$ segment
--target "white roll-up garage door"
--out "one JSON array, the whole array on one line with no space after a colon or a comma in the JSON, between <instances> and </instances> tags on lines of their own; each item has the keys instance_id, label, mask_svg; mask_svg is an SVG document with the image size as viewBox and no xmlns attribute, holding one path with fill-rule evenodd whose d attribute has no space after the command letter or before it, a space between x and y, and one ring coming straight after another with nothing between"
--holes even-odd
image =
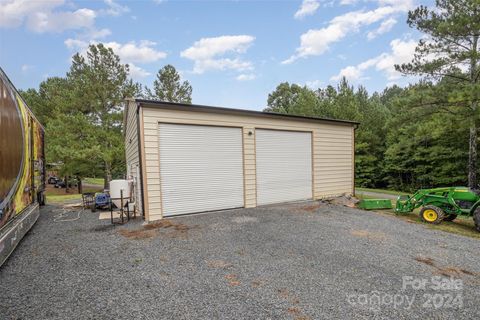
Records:
<instances>
[{"instance_id":1,"label":"white roll-up garage door","mask_svg":"<svg viewBox=\"0 0 480 320\"><path fill-rule=\"evenodd\" d=\"M169 216L197 212L209 211L240 207L244 207L243 183L242 132L240 128L233 128L195 125L159 124L160 172L163 216Z\"/></svg>"},{"instance_id":2,"label":"white roll-up garage door","mask_svg":"<svg viewBox=\"0 0 480 320\"><path fill-rule=\"evenodd\" d=\"M312 167L311 132L284 131L256 129L256 161L257 183L257 204L261 205L307 199L312 198Z\"/></svg>"}]
</instances>

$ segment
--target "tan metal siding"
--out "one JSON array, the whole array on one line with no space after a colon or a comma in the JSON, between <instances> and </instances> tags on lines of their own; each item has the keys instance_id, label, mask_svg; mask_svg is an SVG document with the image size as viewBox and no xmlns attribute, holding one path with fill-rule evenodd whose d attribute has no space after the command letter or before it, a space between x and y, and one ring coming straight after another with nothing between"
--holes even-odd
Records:
<instances>
[{"instance_id":1,"label":"tan metal siding","mask_svg":"<svg viewBox=\"0 0 480 320\"><path fill-rule=\"evenodd\" d=\"M305 121L293 119L287 119L259 117L247 115L238 115L152 108L143 106L143 125L144 129L146 174L145 179L148 196L149 217L151 221L162 218L161 205L161 197L151 195L153 191L160 192L158 123L196 124L239 127L243 127L244 189L245 207L253 207L257 205L256 185L255 142L255 129L274 129L313 132L313 183L314 199L353 193L353 125L340 123L335 124Z\"/></svg>"},{"instance_id":2,"label":"tan metal siding","mask_svg":"<svg viewBox=\"0 0 480 320\"><path fill-rule=\"evenodd\" d=\"M127 178L134 178L137 183L136 188L137 188L136 192L137 196L136 195L137 204L136 206L139 213L141 214L142 210L142 202L140 188L140 182L138 169L140 165L139 161L138 146L138 132L136 110L136 103L130 100L127 104L125 112L126 112L125 140L125 154L126 158Z\"/></svg>"},{"instance_id":3,"label":"tan metal siding","mask_svg":"<svg viewBox=\"0 0 480 320\"><path fill-rule=\"evenodd\" d=\"M353 160L352 152L353 150L352 127L339 126L328 124L321 124L314 131L314 174L316 178L314 182L315 198L319 198L344 194L351 194L353 189L353 168L352 164Z\"/></svg>"},{"instance_id":4,"label":"tan metal siding","mask_svg":"<svg viewBox=\"0 0 480 320\"><path fill-rule=\"evenodd\" d=\"M255 136L254 134L255 130L253 126L244 126L243 131L243 146L244 168L244 188L245 207L247 208L256 207L256 169L255 146Z\"/></svg>"}]
</instances>

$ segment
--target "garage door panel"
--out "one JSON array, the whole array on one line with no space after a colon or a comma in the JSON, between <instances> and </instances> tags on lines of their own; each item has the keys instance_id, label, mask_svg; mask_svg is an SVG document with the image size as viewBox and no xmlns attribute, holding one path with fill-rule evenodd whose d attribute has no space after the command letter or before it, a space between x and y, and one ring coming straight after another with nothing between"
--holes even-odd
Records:
<instances>
[{"instance_id":1,"label":"garage door panel","mask_svg":"<svg viewBox=\"0 0 480 320\"><path fill-rule=\"evenodd\" d=\"M311 133L307 132L282 131L274 130L266 130L258 129L256 132L256 153L257 175L257 201L259 205L299 200L312 198L312 163L311 140Z\"/></svg>"},{"instance_id":2,"label":"garage door panel","mask_svg":"<svg viewBox=\"0 0 480 320\"><path fill-rule=\"evenodd\" d=\"M162 204L164 216L168 216L196 212L218 210L243 206L243 169L241 128L234 128L192 125L160 124L159 131L161 181L162 191Z\"/></svg>"}]
</instances>

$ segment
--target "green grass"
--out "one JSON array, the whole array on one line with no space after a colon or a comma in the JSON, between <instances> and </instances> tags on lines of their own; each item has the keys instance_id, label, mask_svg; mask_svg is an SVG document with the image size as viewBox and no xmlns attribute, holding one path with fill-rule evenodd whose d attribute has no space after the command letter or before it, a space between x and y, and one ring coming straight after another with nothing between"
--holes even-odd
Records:
<instances>
[{"instance_id":1,"label":"green grass","mask_svg":"<svg viewBox=\"0 0 480 320\"><path fill-rule=\"evenodd\" d=\"M99 185L103 186L104 182L104 179L102 178L85 178L84 177L83 182L89 184Z\"/></svg>"},{"instance_id":2,"label":"green grass","mask_svg":"<svg viewBox=\"0 0 480 320\"><path fill-rule=\"evenodd\" d=\"M470 237L480 239L480 232L476 231L474 223L472 217L462 216L458 216L454 221L450 222L444 221L437 225L426 223L422 221L419 215L420 209L415 209L412 213L402 214L396 214L393 210L387 209L389 210L371 210L371 212L392 216L410 223L416 223L424 225L428 228ZM370 196L357 194L356 197L360 199L369 199L378 198ZM395 206L395 202L393 199L392 202L393 206Z\"/></svg>"},{"instance_id":3,"label":"green grass","mask_svg":"<svg viewBox=\"0 0 480 320\"><path fill-rule=\"evenodd\" d=\"M47 203L61 203L66 201L75 200L81 200L82 198L81 194L66 194L62 195L47 195L46 197Z\"/></svg>"},{"instance_id":4,"label":"green grass","mask_svg":"<svg viewBox=\"0 0 480 320\"><path fill-rule=\"evenodd\" d=\"M408 195L408 193L399 191L382 189L376 189L368 188L356 187L355 189L359 191L363 191L370 192L380 193L392 195Z\"/></svg>"},{"instance_id":5,"label":"green grass","mask_svg":"<svg viewBox=\"0 0 480 320\"><path fill-rule=\"evenodd\" d=\"M77 188L70 188L70 193L66 193L64 189L56 189L52 187L48 187L45 193L47 202L48 203L55 203L57 204L73 200L82 200L82 195L77 192ZM103 188L99 187L94 187L92 188L83 188L83 193L92 192L101 192Z\"/></svg>"}]
</instances>

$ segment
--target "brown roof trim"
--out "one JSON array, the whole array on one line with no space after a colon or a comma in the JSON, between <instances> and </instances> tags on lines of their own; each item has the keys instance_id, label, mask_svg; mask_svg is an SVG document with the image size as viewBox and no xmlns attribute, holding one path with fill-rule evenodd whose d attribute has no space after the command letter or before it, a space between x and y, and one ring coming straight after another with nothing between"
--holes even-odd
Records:
<instances>
[{"instance_id":1,"label":"brown roof trim","mask_svg":"<svg viewBox=\"0 0 480 320\"><path fill-rule=\"evenodd\" d=\"M146 105L157 108L163 108L186 107L191 108L195 111L199 111L215 113L223 113L238 114L256 116L264 116L294 119L301 120L323 122L330 122L348 124L358 126L360 122L345 120L325 118L303 116L299 115L294 115L284 114L272 112L268 112L249 110L220 107L191 104L177 103L155 100L139 99L135 99L135 102L139 105Z\"/></svg>"}]
</instances>

